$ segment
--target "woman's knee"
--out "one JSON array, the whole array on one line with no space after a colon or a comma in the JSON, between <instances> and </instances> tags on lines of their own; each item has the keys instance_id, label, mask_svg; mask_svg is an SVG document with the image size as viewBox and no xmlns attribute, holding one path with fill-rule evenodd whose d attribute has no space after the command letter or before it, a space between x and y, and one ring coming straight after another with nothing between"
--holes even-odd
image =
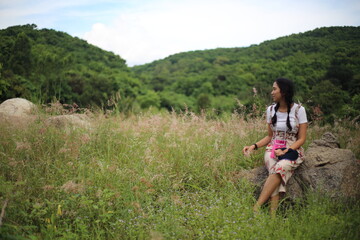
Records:
<instances>
[{"instance_id":1,"label":"woman's knee","mask_svg":"<svg viewBox=\"0 0 360 240\"><path fill-rule=\"evenodd\" d=\"M276 165L277 165L277 167L282 169L286 171L288 171L292 169L292 164L290 160L281 160L279 161L278 161Z\"/></svg>"},{"instance_id":2,"label":"woman's knee","mask_svg":"<svg viewBox=\"0 0 360 240\"><path fill-rule=\"evenodd\" d=\"M269 177L274 178L281 179L281 177L280 173L275 172L270 174L269 173Z\"/></svg>"}]
</instances>

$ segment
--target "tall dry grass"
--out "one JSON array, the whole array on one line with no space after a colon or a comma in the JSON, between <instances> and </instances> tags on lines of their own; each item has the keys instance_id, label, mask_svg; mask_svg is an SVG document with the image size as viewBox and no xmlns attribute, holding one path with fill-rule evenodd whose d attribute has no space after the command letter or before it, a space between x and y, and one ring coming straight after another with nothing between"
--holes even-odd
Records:
<instances>
[{"instance_id":1,"label":"tall dry grass","mask_svg":"<svg viewBox=\"0 0 360 240\"><path fill-rule=\"evenodd\" d=\"M266 135L266 125L263 117L245 120L243 116L234 114L215 119L186 112L181 114L169 113L150 114L146 113L124 117L99 114L92 114L92 129L61 129L43 124L47 114L41 115L29 128L15 129L1 124L0 155L1 172L0 179L0 202L8 201L0 232L2 238L53 239L260 239L269 238L302 239L342 239L359 237L359 204L348 206L331 201L324 196L313 194L297 204L289 206L284 203L278 217L272 220L265 209L260 215L254 215L251 208L255 200L252 186L246 181L233 179L234 172L262 165L263 150L259 150L250 158L244 157L241 152L243 146L254 142ZM334 126L319 126L314 123L310 124L306 148L310 142L330 130L338 135L342 146L352 149L359 157L360 128L356 125L342 122Z\"/></svg>"}]
</instances>

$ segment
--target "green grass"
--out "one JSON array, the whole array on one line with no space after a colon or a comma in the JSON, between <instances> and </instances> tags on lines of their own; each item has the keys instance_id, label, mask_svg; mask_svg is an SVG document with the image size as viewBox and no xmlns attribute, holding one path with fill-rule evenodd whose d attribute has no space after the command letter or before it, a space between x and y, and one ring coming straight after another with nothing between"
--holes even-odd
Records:
<instances>
[{"instance_id":1,"label":"green grass","mask_svg":"<svg viewBox=\"0 0 360 240\"><path fill-rule=\"evenodd\" d=\"M254 215L252 209L255 200L252 187L247 181L233 177L238 171L262 165L263 149L259 151L250 158L245 158L241 153L243 146L254 142L266 135L266 127L263 119L254 119L247 122L240 116L235 115L220 119L208 119L190 114L145 114L123 118L119 116L105 117L97 113L94 117L92 129L58 129L44 124L42 120L46 116L40 116L38 121L25 128L12 128L1 124L0 129L0 203L2 207L7 198L8 202L0 231L0 238L5 239L280 239L359 239L360 211L360 202L333 201L324 196L313 193L297 203L282 202L277 218L271 218L265 205L260 214ZM309 127L307 146L314 139L321 137L323 132L330 130L338 134L343 147L351 148L359 157L360 128L352 124L350 129L343 124L335 127L313 125Z\"/></svg>"}]
</instances>

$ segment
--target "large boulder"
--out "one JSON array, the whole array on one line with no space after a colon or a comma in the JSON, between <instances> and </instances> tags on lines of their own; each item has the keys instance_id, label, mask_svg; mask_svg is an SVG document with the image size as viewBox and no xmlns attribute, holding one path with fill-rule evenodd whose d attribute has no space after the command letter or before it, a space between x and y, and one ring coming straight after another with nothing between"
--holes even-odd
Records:
<instances>
[{"instance_id":1,"label":"large boulder","mask_svg":"<svg viewBox=\"0 0 360 240\"><path fill-rule=\"evenodd\" d=\"M21 98L12 98L14 99L9 99L0 104L0 122L4 123L9 126L12 126L17 128L21 127L25 127L36 119L36 116L32 114L37 111L37 107L33 103L25 99Z\"/></svg>"},{"instance_id":2,"label":"large boulder","mask_svg":"<svg viewBox=\"0 0 360 240\"><path fill-rule=\"evenodd\" d=\"M339 144L335 136L330 133L325 133L320 140L315 140L309 147L305 156L305 161L299 168L297 172L294 176L293 182L296 182L301 185L302 189L309 189L323 192L333 197L338 197L355 198L360 199L360 164L351 150L347 149L340 149ZM291 192L291 186L289 186L290 194Z\"/></svg>"},{"instance_id":3,"label":"large boulder","mask_svg":"<svg viewBox=\"0 0 360 240\"><path fill-rule=\"evenodd\" d=\"M360 163L356 158L352 151L347 149L340 149L339 144L335 136L330 133L325 133L321 139L317 140L310 144L308 149L305 154L305 160L295 172L291 179L287 183L287 196L291 199L302 198L307 191L317 191L322 192L332 197L337 198L342 197L360 199ZM254 169L240 172L237 175L246 179L253 183L256 189L256 195L259 195L262 187L268 175L267 171L265 167L259 167Z\"/></svg>"},{"instance_id":4,"label":"large boulder","mask_svg":"<svg viewBox=\"0 0 360 240\"><path fill-rule=\"evenodd\" d=\"M19 117L26 117L32 114L35 109L36 111L36 106L31 102L25 99L21 98L12 98L14 99L9 99L0 104L0 113L7 116L12 117L12 116Z\"/></svg>"}]
</instances>

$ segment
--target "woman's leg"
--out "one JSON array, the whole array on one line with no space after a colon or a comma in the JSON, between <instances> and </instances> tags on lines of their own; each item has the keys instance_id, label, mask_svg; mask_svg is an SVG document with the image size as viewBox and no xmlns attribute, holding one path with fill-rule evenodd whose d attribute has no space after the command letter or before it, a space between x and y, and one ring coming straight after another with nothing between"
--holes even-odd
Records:
<instances>
[{"instance_id":1,"label":"woman's leg","mask_svg":"<svg viewBox=\"0 0 360 240\"><path fill-rule=\"evenodd\" d=\"M259 207L267 201L276 188L280 185L281 181L281 177L279 173L278 175L277 173L275 174L270 174L267 179L265 183L262 191L257 202L253 207L254 211L258 211Z\"/></svg>"},{"instance_id":2,"label":"woman's leg","mask_svg":"<svg viewBox=\"0 0 360 240\"><path fill-rule=\"evenodd\" d=\"M279 202L279 200L280 198L278 193L277 195L273 196L270 197L270 212L273 217L275 217L277 208L278 208Z\"/></svg>"}]
</instances>

